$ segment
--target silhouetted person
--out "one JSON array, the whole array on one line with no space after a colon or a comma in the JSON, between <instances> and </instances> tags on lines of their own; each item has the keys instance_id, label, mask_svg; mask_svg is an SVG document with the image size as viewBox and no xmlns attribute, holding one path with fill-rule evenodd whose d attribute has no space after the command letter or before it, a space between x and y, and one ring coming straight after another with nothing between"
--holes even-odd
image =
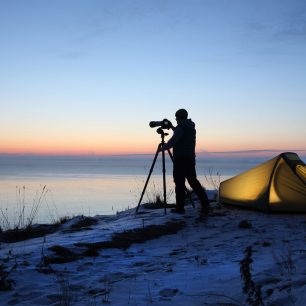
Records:
<instances>
[{"instance_id":1,"label":"silhouetted person","mask_svg":"<svg viewBox=\"0 0 306 306\"><path fill-rule=\"evenodd\" d=\"M178 213L185 213L184 205L185 193L185 178L198 197L201 203L203 213L207 213L209 209L209 201L205 190L201 185L197 178L195 166L195 156L196 136L195 123L190 119L188 119L188 112L184 109L180 109L175 113L177 124L175 128L170 121L170 128L174 131L173 135L165 145L159 150L167 150L173 147L173 176L175 185L176 203L176 208L171 211Z\"/></svg>"}]
</instances>

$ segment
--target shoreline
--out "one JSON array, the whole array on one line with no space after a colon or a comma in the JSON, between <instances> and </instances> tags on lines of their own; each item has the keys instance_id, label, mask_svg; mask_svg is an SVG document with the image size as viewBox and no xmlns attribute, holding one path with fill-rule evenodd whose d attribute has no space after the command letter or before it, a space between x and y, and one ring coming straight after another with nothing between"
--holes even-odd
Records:
<instances>
[{"instance_id":1,"label":"shoreline","mask_svg":"<svg viewBox=\"0 0 306 306\"><path fill-rule=\"evenodd\" d=\"M217 203L212 203L212 210L208 216L200 216L196 202L196 209L188 204L185 215L166 214L160 209L151 210L141 207L140 214L135 215L131 209L113 216L95 216L91 225L72 231L72 226L80 221L79 217L62 225L62 229L47 236L9 244L1 243L0 254L1 263L9 269L17 262L17 266L7 277L12 280L12 289L6 292L0 291L3 301L10 305L57 305L66 297L59 292L64 289L69 291L70 305L83 305L93 303L110 303L114 305L168 305L174 303L178 305L202 305L207 302L213 305L229 304L234 305L248 305L246 301L250 294L261 296L265 304L274 305L303 305L306 300L306 268L304 267L306 214L292 215L272 215L230 207L221 206ZM173 233L165 225L170 222L179 225ZM243 290L247 283L246 274L255 285ZM117 234L117 247L109 244ZM157 229L166 229L163 235L158 235ZM150 240L144 237L153 232ZM120 236L120 232L128 235ZM139 233L137 240L135 233Z\"/></svg>"}]
</instances>

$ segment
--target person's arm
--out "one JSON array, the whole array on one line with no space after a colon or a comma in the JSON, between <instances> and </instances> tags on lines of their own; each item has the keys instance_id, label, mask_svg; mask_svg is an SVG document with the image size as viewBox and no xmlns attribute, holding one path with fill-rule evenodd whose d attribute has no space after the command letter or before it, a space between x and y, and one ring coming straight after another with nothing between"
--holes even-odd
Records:
<instances>
[{"instance_id":1,"label":"person's arm","mask_svg":"<svg viewBox=\"0 0 306 306\"><path fill-rule=\"evenodd\" d=\"M178 142L183 135L183 129L181 127L177 127L174 129L174 133L173 135L164 146L162 146L160 150L162 151L170 149Z\"/></svg>"}]
</instances>

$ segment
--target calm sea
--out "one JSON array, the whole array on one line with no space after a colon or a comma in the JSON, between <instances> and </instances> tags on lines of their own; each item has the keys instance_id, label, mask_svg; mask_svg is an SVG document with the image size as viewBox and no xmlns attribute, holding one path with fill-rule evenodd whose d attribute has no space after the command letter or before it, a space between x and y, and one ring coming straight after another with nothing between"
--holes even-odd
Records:
<instances>
[{"instance_id":1,"label":"calm sea","mask_svg":"<svg viewBox=\"0 0 306 306\"><path fill-rule=\"evenodd\" d=\"M144 155L101 157L57 157L23 156L0 155L0 226L5 227L12 227L20 222L20 216L25 219L35 217L35 222L53 222L63 216L108 214L112 214L137 205L151 166L153 161L154 155ZM207 189L212 189L221 181L248 169L270 158L217 158L209 157L201 158L197 157L197 168L198 178ZM147 202L157 194L162 194L162 174L161 157L159 156L156 163L142 202ZM167 191L168 203L172 203L174 199L174 187L172 177L172 162L166 155Z\"/></svg>"}]
</instances>

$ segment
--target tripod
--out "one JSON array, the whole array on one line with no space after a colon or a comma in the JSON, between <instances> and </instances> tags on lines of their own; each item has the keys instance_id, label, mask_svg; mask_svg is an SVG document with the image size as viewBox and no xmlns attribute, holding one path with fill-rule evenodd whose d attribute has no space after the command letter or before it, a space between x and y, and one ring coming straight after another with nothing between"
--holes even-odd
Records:
<instances>
[{"instance_id":1,"label":"tripod","mask_svg":"<svg viewBox=\"0 0 306 306\"><path fill-rule=\"evenodd\" d=\"M162 128L158 128L156 132L161 135L161 141L157 148L156 153L151 166L148 176L146 181L139 201L136 209L136 213L138 212L140 205L146 190L148 184L155 165L161 147L165 144L165 140L163 139L169 134L164 132ZM166 197L166 179L165 158L165 151L162 151L162 162L163 182L163 201L164 211L166 215L166 208L167 204ZM193 207L195 207L190 195L188 192L186 187L185 186L185 190L189 197L192 203ZM171 152L168 148L167 151L173 163L173 157Z\"/></svg>"}]
</instances>

